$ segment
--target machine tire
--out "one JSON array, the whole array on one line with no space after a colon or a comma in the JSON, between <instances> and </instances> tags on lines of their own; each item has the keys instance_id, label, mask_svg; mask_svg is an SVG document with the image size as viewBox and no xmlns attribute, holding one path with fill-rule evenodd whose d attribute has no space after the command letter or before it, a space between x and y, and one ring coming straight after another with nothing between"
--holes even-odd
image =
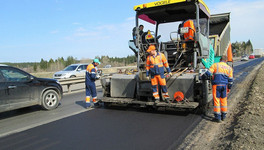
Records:
<instances>
[{"instance_id":1,"label":"machine tire","mask_svg":"<svg viewBox=\"0 0 264 150\"><path fill-rule=\"evenodd\" d=\"M42 96L42 99L41 104L42 108L46 110L51 110L57 108L59 104L59 97L58 93L54 90L47 90L47 92L46 90Z\"/></svg>"}]
</instances>

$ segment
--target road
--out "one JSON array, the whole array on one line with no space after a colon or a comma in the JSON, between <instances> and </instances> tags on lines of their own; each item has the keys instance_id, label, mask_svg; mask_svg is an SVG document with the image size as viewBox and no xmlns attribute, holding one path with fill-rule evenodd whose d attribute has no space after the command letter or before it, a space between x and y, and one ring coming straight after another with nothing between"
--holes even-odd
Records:
<instances>
[{"instance_id":1,"label":"road","mask_svg":"<svg viewBox=\"0 0 264 150\"><path fill-rule=\"evenodd\" d=\"M142 110L132 109L105 109L101 108L97 109L84 109L84 102L85 92L79 92L70 94L64 96L62 104L57 109L50 111L45 111L36 106L3 113L0 113L0 144L0 149L75 149L108 149L112 150L123 149L150 149L154 150L167 149L175 149L182 141L195 127L203 118L199 115L186 112L159 113L155 112L149 112ZM234 70L235 84L241 82L253 68L253 67L262 62L264 58L260 58L244 62L237 61L234 65ZM98 89L98 97L102 97L102 89Z\"/></svg>"}]
</instances>

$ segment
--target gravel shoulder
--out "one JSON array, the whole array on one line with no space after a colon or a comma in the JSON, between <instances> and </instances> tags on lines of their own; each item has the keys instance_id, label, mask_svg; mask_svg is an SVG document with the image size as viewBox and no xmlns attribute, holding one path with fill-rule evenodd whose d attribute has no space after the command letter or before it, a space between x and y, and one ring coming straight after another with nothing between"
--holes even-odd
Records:
<instances>
[{"instance_id":1,"label":"gravel shoulder","mask_svg":"<svg viewBox=\"0 0 264 150\"><path fill-rule=\"evenodd\" d=\"M213 113L207 115L209 116L204 116L204 118L195 130L191 131L193 132L187 136L183 144L178 147L178 149L183 149L188 150L195 149L199 150L210 149L221 150L225 149L242 150L247 150L249 149L254 150L258 150L263 149L264 141L264 120L263 122L264 110L264 63L263 63L255 67L255 68L246 78L243 82L236 85L236 87L231 89L232 94L228 97L228 110L229 112L226 120L220 123L212 122Z\"/></svg>"}]
</instances>

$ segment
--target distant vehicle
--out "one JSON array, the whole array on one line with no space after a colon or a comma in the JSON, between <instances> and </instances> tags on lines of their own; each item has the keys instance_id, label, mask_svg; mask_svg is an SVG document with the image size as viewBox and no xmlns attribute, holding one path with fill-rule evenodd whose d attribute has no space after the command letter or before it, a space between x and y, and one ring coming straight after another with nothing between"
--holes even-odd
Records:
<instances>
[{"instance_id":1,"label":"distant vehicle","mask_svg":"<svg viewBox=\"0 0 264 150\"><path fill-rule=\"evenodd\" d=\"M244 55L241 57L241 61L248 61L249 58L248 55Z\"/></svg>"},{"instance_id":2,"label":"distant vehicle","mask_svg":"<svg viewBox=\"0 0 264 150\"><path fill-rule=\"evenodd\" d=\"M111 68L111 65L107 65L105 66L103 67L105 68Z\"/></svg>"},{"instance_id":3,"label":"distant vehicle","mask_svg":"<svg viewBox=\"0 0 264 150\"><path fill-rule=\"evenodd\" d=\"M260 49L254 49L253 53L254 53L255 58L259 58L264 56L264 51L261 47Z\"/></svg>"},{"instance_id":4,"label":"distant vehicle","mask_svg":"<svg viewBox=\"0 0 264 150\"><path fill-rule=\"evenodd\" d=\"M78 77L84 77L85 75L85 74L88 64L74 64L67 66L64 70L54 73L53 78L56 79L64 79Z\"/></svg>"},{"instance_id":5,"label":"distant vehicle","mask_svg":"<svg viewBox=\"0 0 264 150\"><path fill-rule=\"evenodd\" d=\"M17 68L5 65L0 65L0 112L4 112L21 108L36 105L41 105L44 109L49 110L57 108L59 104L63 94L62 88L58 81L53 79L43 78L38 78L24 71Z\"/></svg>"},{"instance_id":6,"label":"distant vehicle","mask_svg":"<svg viewBox=\"0 0 264 150\"><path fill-rule=\"evenodd\" d=\"M249 59L255 59L254 53L253 55L252 53L249 57Z\"/></svg>"}]
</instances>

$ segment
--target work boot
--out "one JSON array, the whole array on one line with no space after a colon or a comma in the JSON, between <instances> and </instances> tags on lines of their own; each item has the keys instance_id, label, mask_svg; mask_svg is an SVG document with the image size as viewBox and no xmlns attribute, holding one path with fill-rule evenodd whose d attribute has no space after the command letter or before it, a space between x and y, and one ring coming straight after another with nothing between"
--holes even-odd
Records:
<instances>
[{"instance_id":1,"label":"work boot","mask_svg":"<svg viewBox=\"0 0 264 150\"><path fill-rule=\"evenodd\" d=\"M86 109L90 108L91 107L91 103L86 103Z\"/></svg>"},{"instance_id":2,"label":"work boot","mask_svg":"<svg viewBox=\"0 0 264 150\"><path fill-rule=\"evenodd\" d=\"M219 124L221 121L221 114L214 114L215 118L213 120L214 122L218 122Z\"/></svg>"},{"instance_id":3,"label":"work boot","mask_svg":"<svg viewBox=\"0 0 264 150\"><path fill-rule=\"evenodd\" d=\"M101 105L100 105L98 101L95 103L94 102L93 108L100 108Z\"/></svg>"},{"instance_id":4,"label":"work boot","mask_svg":"<svg viewBox=\"0 0 264 150\"><path fill-rule=\"evenodd\" d=\"M221 118L223 122L226 118L226 114L228 113L222 113Z\"/></svg>"}]
</instances>

